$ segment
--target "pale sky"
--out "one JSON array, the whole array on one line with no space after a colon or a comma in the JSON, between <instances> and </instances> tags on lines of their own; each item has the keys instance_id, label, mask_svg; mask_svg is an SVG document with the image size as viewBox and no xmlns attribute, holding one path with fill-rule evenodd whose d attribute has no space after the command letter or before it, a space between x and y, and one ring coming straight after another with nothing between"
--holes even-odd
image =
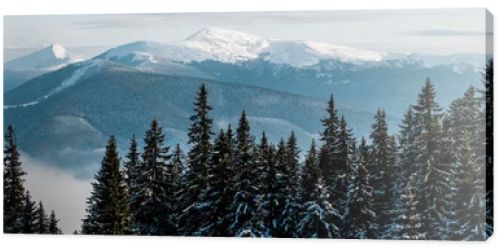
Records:
<instances>
[{"instance_id":1,"label":"pale sky","mask_svg":"<svg viewBox=\"0 0 500 251\"><path fill-rule=\"evenodd\" d=\"M201 29L208 26L226 28L254 34L269 38L293 40L308 40L389 52L417 52L430 54L485 53L485 9L432 9L432 10L376 11L328 11L306 12L251 12L229 13L187 13L165 14L75 15L17 16L4 16L4 49L21 48L40 48L55 43L68 47L97 46L111 47L138 40L165 41L181 40Z\"/></svg>"}]
</instances>

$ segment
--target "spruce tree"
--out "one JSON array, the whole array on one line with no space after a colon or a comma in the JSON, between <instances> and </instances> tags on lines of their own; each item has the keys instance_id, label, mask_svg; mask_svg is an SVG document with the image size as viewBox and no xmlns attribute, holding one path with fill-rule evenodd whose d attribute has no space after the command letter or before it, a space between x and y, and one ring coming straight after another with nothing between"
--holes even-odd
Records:
<instances>
[{"instance_id":1,"label":"spruce tree","mask_svg":"<svg viewBox=\"0 0 500 251\"><path fill-rule=\"evenodd\" d=\"M228 236L227 227L227 221L226 217L228 214L233 195L231 191L233 173L232 140L227 137L222 129L221 129L214 143L214 152L208 172L207 186L204 191L197 205L198 209L204 216L201 223L201 227L196 234L202 236Z\"/></svg>"},{"instance_id":2,"label":"spruce tree","mask_svg":"<svg viewBox=\"0 0 500 251\"><path fill-rule=\"evenodd\" d=\"M21 232L27 234L35 233L36 229L35 223L36 219L36 213L37 209L36 204L34 201L32 201L31 195L29 191L26 191L24 198L24 200L22 212L22 228Z\"/></svg>"},{"instance_id":3,"label":"spruce tree","mask_svg":"<svg viewBox=\"0 0 500 251\"><path fill-rule=\"evenodd\" d=\"M235 181L234 185L235 193L230 207L232 212L229 215L229 225L228 227L231 235L244 237L260 236L263 234L256 231L255 224L255 215L258 207L256 199L258 191L255 185L258 179L257 175L258 173L254 163L254 156L253 152L254 146L254 140L250 133L250 127L249 122L244 111L243 111L240 117L236 137L235 166Z\"/></svg>"},{"instance_id":4,"label":"spruce tree","mask_svg":"<svg viewBox=\"0 0 500 251\"><path fill-rule=\"evenodd\" d=\"M284 236L290 238L295 236L295 231L297 226L299 207L299 175L299 149L297 145L297 140L293 131L287 141L285 152L286 160L285 166L286 168L282 174L282 176L286 183L284 192L285 196L285 206L281 216L280 223Z\"/></svg>"},{"instance_id":5,"label":"spruce tree","mask_svg":"<svg viewBox=\"0 0 500 251\"><path fill-rule=\"evenodd\" d=\"M192 145L188 155L188 169L185 181L186 183L181 191L179 200L182 204L183 212L180 216L179 220L183 233L187 235L191 235L198 231L199 224L204 216L197 210L198 206L196 204L200 202L202 191L206 188L208 171L210 163L212 151L211 136L213 135L212 128L212 119L208 116L211 109L208 103L208 95L205 84L203 82L198 92L194 105L194 114L190 117L191 123L188 133L189 140L188 143Z\"/></svg>"},{"instance_id":6,"label":"spruce tree","mask_svg":"<svg viewBox=\"0 0 500 251\"><path fill-rule=\"evenodd\" d=\"M369 148L364 138L362 138L357 153L357 164L354 165L349 176L351 180L349 189L350 195L349 213L347 215L348 229L347 238L357 238L361 239L370 238L376 238L376 230L374 226L377 219L376 216L373 201L373 188L370 182L372 178L371 174L367 168L369 160Z\"/></svg>"},{"instance_id":7,"label":"spruce tree","mask_svg":"<svg viewBox=\"0 0 500 251\"><path fill-rule=\"evenodd\" d=\"M127 196L127 201L130 219L129 220L129 224L133 220L132 218L134 214L141 206L138 202L133 199L133 196L139 192L140 188L137 183L140 178L141 170L140 154L137 147L137 142L134 134L129 143L129 147L128 152L126 156L126 160L123 165L124 167L124 178L126 182Z\"/></svg>"},{"instance_id":8,"label":"spruce tree","mask_svg":"<svg viewBox=\"0 0 500 251\"><path fill-rule=\"evenodd\" d=\"M42 201L40 201L38 205L37 209L35 213L35 222L34 226L35 230L35 233L44 234L48 233L48 217L45 211Z\"/></svg>"},{"instance_id":9,"label":"spruce tree","mask_svg":"<svg viewBox=\"0 0 500 251\"><path fill-rule=\"evenodd\" d=\"M312 141L304 162L303 173L301 183L302 192L301 199L303 205L307 202L317 198L313 197L316 195L316 188L318 185L318 181L321 176L321 171L319 168L318 158L318 154L315 141L314 142L314 138Z\"/></svg>"},{"instance_id":10,"label":"spruce tree","mask_svg":"<svg viewBox=\"0 0 500 251\"><path fill-rule=\"evenodd\" d=\"M92 184L91 196L87 199L87 214L83 220L82 229L82 233L87 234L105 234L109 235L114 234L119 235L128 233L129 224L128 219L129 219L127 203L126 186L120 167L120 158L118 154L116 139L112 135L107 143L104 157L101 163L101 168L95 176L95 180Z\"/></svg>"},{"instance_id":11,"label":"spruce tree","mask_svg":"<svg viewBox=\"0 0 500 251\"><path fill-rule=\"evenodd\" d=\"M370 172L373 177L371 184L374 190L373 195L373 200L375 212L377 216L377 226L378 238L391 238L394 231L394 226L397 221L392 213L393 208L395 204L395 199L398 194L395 194L396 180L395 171L396 171L394 139L389 135L385 112L384 110L379 109L376 114L372 126L372 132L370 138L372 142L368 166Z\"/></svg>"},{"instance_id":12,"label":"spruce tree","mask_svg":"<svg viewBox=\"0 0 500 251\"><path fill-rule=\"evenodd\" d=\"M184 165L185 158L184 154L179 144L176 144L176 145L172 153L171 166L171 173L174 191L178 192L180 190L182 181L181 179L185 170L185 163Z\"/></svg>"},{"instance_id":13,"label":"spruce tree","mask_svg":"<svg viewBox=\"0 0 500 251\"><path fill-rule=\"evenodd\" d=\"M51 234L61 234L62 232L58 225L59 220L56 216L54 210L52 210L50 216L49 215L48 226L48 233ZM77 233L78 233L76 230L74 231Z\"/></svg>"},{"instance_id":14,"label":"spruce tree","mask_svg":"<svg viewBox=\"0 0 500 251\"><path fill-rule=\"evenodd\" d=\"M131 194L130 202L141 206L132 211L132 230L135 234L144 235L171 235L176 233L176 228L173 217L174 211L174 197L171 176L171 167L169 163L170 158L169 149L164 142L165 141L163 132L157 121L153 120L150 128L146 133L144 140L144 149L141 158L140 175L136 182L138 190L135 194Z\"/></svg>"},{"instance_id":15,"label":"spruce tree","mask_svg":"<svg viewBox=\"0 0 500 251\"><path fill-rule=\"evenodd\" d=\"M319 154L319 166L323 175L323 180L325 187L328 201L337 212L341 215L345 212L345 197L347 191L343 190L345 178L345 170L343 170L343 166L340 156L340 142L339 138L340 130L340 123L337 110L332 96L330 96L327 107L327 116L322 119L323 130L321 134L321 139L322 143ZM342 227L341 217L338 217L336 222L332 222L338 227Z\"/></svg>"},{"instance_id":16,"label":"spruce tree","mask_svg":"<svg viewBox=\"0 0 500 251\"><path fill-rule=\"evenodd\" d=\"M484 77L484 85L485 89L483 93L483 98L484 104L482 113L485 120L485 125L484 130L481 134L485 135L485 151L486 158L485 162L486 174L486 216L487 228L486 230L489 237L493 234L493 202L494 198L493 193L493 158L494 154L493 149L493 101L493 88L494 74L493 67L494 63L493 58L489 58L486 67Z\"/></svg>"},{"instance_id":17,"label":"spruce tree","mask_svg":"<svg viewBox=\"0 0 500 251\"><path fill-rule=\"evenodd\" d=\"M481 117L481 105L480 100L476 95L475 88L471 87L465 92L464 96L453 101L443 123L444 144L441 153L441 159L440 163L447 172L449 176L448 190L444 196L447 196L445 216L448 223L446 237L454 239L485 239L487 228L485 220L486 214L484 191L485 191L485 185L483 181L485 174L485 149L484 145L485 139L483 133L484 121Z\"/></svg>"},{"instance_id":18,"label":"spruce tree","mask_svg":"<svg viewBox=\"0 0 500 251\"><path fill-rule=\"evenodd\" d=\"M277 202L276 179L275 157L276 151L275 147L269 143L265 132L262 132L261 140L258 146L258 150L255 158L256 166L258 173L258 191L259 195L258 212L257 217L259 221L256 227L259 228L265 237L273 237L273 231L277 225L277 218L273 214Z\"/></svg>"},{"instance_id":19,"label":"spruce tree","mask_svg":"<svg viewBox=\"0 0 500 251\"><path fill-rule=\"evenodd\" d=\"M129 146L129 150L126 156L126 160L123 165L124 167L124 177L126 181L127 187L129 193L134 193L136 187L134 183L136 181L140 171L139 169L140 165L140 153L138 152L137 143L135 136L134 134L132 138L130 141Z\"/></svg>"},{"instance_id":20,"label":"spruce tree","mask_svg":"<svg viewBox=\"0 0 500 251\"><path fill-rule=\"evenodd\" d=\"M9 125L5 134L4 143L4 163L3 182L4 188L3 193L4 195L3 208L4 206L3 227L5 233L20 233L22 230L22 211L25 194L24 181L24 175L26 175L22 168L20 157L17 147L15 135L13 127Z\"/></svg>"},{"instance_id":21,"label":"spruce tree","mask_svg":"<svg viewBox=\"0 0 500 251\"><path fill-rule=\"evenodd\" d=\"M415 167L420 176L423 177L422 191L419 194L420 207L418 211L423 212L423 230L428 233L426 238L438 239L445 230L445 224L444 219L446 203L445 195L442 191L446 191L446 170L442 170L439 164L439 157L441 153L442 139L441 125L442 109L435 100L436 93L434 85L428 77L419 95L417 104L413 106L415 121L415 125L416 135L415 142L417 153L414 160Z\"/></svg>"}]
</instances>

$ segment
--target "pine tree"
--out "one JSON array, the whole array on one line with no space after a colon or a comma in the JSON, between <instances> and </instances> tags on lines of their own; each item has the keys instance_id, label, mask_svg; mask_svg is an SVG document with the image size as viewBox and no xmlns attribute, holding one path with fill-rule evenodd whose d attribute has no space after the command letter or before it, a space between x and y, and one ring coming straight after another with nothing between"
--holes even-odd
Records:
<instances>
[{"instance_id":1,"label":"pine tree","mask_svg":"<svg viewBox=\"0 0 500 251\"><path fill-rule=\"evenodd\" d=\"M132 222L133 214L142 206L132 199L134 195L138 193L140 189L137 183L140 176L140 169L141 165L140 160L140 154L138 151L137 142L134 134L131 140L130 140L128 152L126 156L126 160L123 165L124 167L124 178L126 182L127 194L127 199L128 209L130 213L129 215L131 218L128 222Z\"/></svg>"},{"instance_id":2,"label":"pine tree","mask_svg":"<svg viewBox=\"0 0 500 251\"><path fill-rule=\"evenodd\" d=\"M321 140L323 143L320 149L319 158L319 166L323 175L323 180L327 194L326 198L333 208L342 216L345 211L345 196L347 192L344 185L345 177L345 170L343 170L343 165L340 156L340 142L339 138L340 130L340 124L334 102L333 96L330 96L327 107L327 116L321 120L323 127L323 131L321 134ZM336 222L332 222L338 227L342 227L341 217L339 217Z\"/></svg>"},{"instance_id":3,"label":"pine tree","mask_svg":"<svg viewBox=\"0 0 500 251\"><path fill-rule=\"evenodd\" d=\"M319 199L307 202L304 205L305 210L301 212L299 221L297 227L297 236L305 238L340 238L340 229L332 222L338 222L337 218L341 217L338 213L336 209L332 207L330 203L328 203L328 195L324 184L320 179L320 181L315 189L317 196Z\"/></svg>"},{"instance_id":4,"label":"pine tree","mask_svg":"<svg viewBox=\"0 0 500 251\"><path fill-rule=\"evenodd\" d=\"M285 206L281 216L280 223L284 236L290 238L295 236L295 231L297 227L299 206L299 179L298 181L299 173L299 154L300 152L297 145L297 140L293 131L287 141L285 152L286 159L285 170L282 174L286 184L284 192L285 196Z\"/></svg>"},{"instance_id":5,"label":"pine tree","mask_svg":"<svg viewBox=\"0 0 500 251\"><path fill-rule=\"evenodd\" d=\"M296 236L303 238L336 238L340 236L338 227L331 222L339 221L333 219L340 216L328 201L328 194L322 178L322 173L319 167L318 154L314 140L313 140L307 154L304 166L302 184L302 194L301 198L303 202L299 214L299 219L296 230Z\"/></svg>"},{"instance_id":6,"label":"pine tree","mask_svg":"<svg viewBox=\"0 0 500 251\"><path fill-rule=\"evenodd\" d=\"M204 191L197 205L198 209L204 216L201 223L201 227L196 234L202 236L228 236L226 216L228 215L231 201L233 197L231 189L232 183L233 173L232 139L228 138L222 129L221 129L214 143L214 152L208 172L207 188Z\"/></svg>"},{"instance_id":7,"label":"pine tree","mask_svg":"<svg viewBox=\"0 0 500 251\"><path fill-rule=\"evenodd\" d=\"M485 89L483 93L483 100L485 103L482 113L485 120L485 124L484 131L480 131L479 133L485 136L486 153L485 151L486 160L485 158L486 178L486 213L487 235L490 236L493 234L493 202L494 198L493 193L493 155L494 157L493 147L493 90L494 72L493 67L494 63L493 58L490 58L487 63L484 76L484 83Z\"/></svg>"},{"instance_id":8,"label":"pine tree","mask_svg":"<svg viewBox=\"0 0 500 251\"><path fill-rule=\"evenodd\" d=\"M259 220L256 227L262 232L264 237L272 237L277 224L277 218L273 214L277 201L277 194L275 181L276 179L275 154L276 150L274 146L268 142L265 132L262 132L262 135L255 158L256 166L258 173L258 185L257 183L259 197L258 208L258 213L256 217Z\"/></svg>"},{"instance_id":9,"label":"pine tree","mask_svg":"<svg viewBox=\"0 0 500 251\"><path fill-rule=\"evenodd\" d=\"M44 234L48 233L48 217L46 213L42 202L40 201L38 205L37 209L35 213L35 221L34 225L35 233Z\"/></svg>"},{"instance_id":10,"label":"pine tree","mask_svg":"<svg viewBox=\"0 0 500 251\"><path fill-rule=\"evenodd\" d=\"M317 198L315 198L316 192L317 183L321 176L321 170L319 169L318 156L316 145L314 138L312 141L304 162L303 173L301 182L302 194L301 196L302 204Z\"/></svg>"},{"instance_id":11,"label":"pine tree","mask_svg":"<svg viewBox=\"0 0 500 251\"><path fill-rule=\"evenodd\" d=\"M423 215L421 203L424 203L422 194L424 183L424 177L415 162L420 150L417 141L418 135L417 131L416 116L411 106L405 114L404 118L400 126L399 139L399 165L397 171L397 187L402 193L400 196L400 205L395 207L401 212L401 216L397 219L400 226L401 226L395 237L414 240L427 238L428 234L423 224Z\"/></svg>"},{"instance_id":12,"label":"pine tree","mask_svg":"<svg viewBox=\"0 0 500 251\"><path fill-rule=\"evenodd\" d=\"M485 218L486 216L485 199L484 195L485 187L483 180L485 173L485 150L484 145L485 139L481 132L484 132L484 119L481 118L481 104L476 96L475 88L471 87L465 92L464 96L453 101L443 123L443 128L444 142L441 154L441 159L440 163L443 167L442 169L447 170L449 177L448 190L444 196L447 196L446 211L446 222L451 222L448 227L447 232L451 234L445 237L456 239L486 239L487 234Z\"/></svg>"},{"instance_id":13,"label":"pine tree","mask_svg":"<svg viewBox=\"0 0 500 251\"><path fill-rule=\"evenodd\" d=\"M198 212L196 203L199 203L200 197L207 184L207 175L210 163L212 151L211 136L213 135L212 128L213 120L209 117L209 113L212 108L208 104L208 94L204 83L200 86L194 106L194 114L190 118L192 123L188 132L189 139L188 143L192 145L188 155L188 164L189 168L186 175L185 184L180 194L180 202L183 203L183 212L179 218L180 224L184 234L191 235L195 233L200 228L199 224L204 216Z\"/></svg>"},{"instance_id":14,"label":"pine tree","mask_svg":"<svg viewBox=\"0 0 500 251\"><path fill-rule=\"evenodd\" d=\"M129 217L127 203L126 187L122 172L120 170L120 159L118 153L116 139L112 135L107 143L105 154L101 163L101 168L95 176L95 180L92 184L91 196L87 199L87 214L83 220L82 229L82 233L87 234L126 234L128 231L128 221Z\"/></svg>"},{"instance_id":15,"label":"pine tree","mask_svg":"<svg viewBox=\"0 0 500 251\"><path fill-rule=\"evenodd\" d=\"M229 215L229 230L231 235L245 237L261 236L263 233L257 232L254 227L255 219L255 215L258 206L256 200L256 198L258 191L255 185L258 179L257 175L258 173L254 163L254 156L253 152L254 146L254 140L250 133L250 126L248 120L244 111L243 111L240 117L236 137L235 166L235 173L236 173L234 186L235 192L231 206L231 212Z\"/></svg>"},{"instance_id":16,"label":"pine tree","mask_svg":"<svg viewBox=\"0 0 500 251\"><path fill-rule=\"evenodd\" d=\"M435 100L435 89L433 84L428 78L425 84L421 91L417 104L413 106L415 121L416 138L415 141L417 152L414 162L416 170L423 179L422 190L417 197L420 202L420 207L419 211L423 213L423 230L428 233L425 238L438 239L445 230L444 218L443 217L446 205L446 200L443 191L446 191L446 170L440 170L439 157L441 153L442 134L441 127L442 109ZM419 199L418 196L423 196Z\"/></svg>"},{"instance_id":17,"label":"pine tree","mask_svg":"<svg viewBox=\"0 0 500 251\"><path fill-rule=\"evenodd\" d=\"M181 179L185 170L185 166L184 162L185 158L184 154L179 144L176 144L172 154L171 165L171 173L174 191L178 192L180 190L182 181Z\"/></svg>"},{"instance_id":18,"label":"pine tree","mask_svg":"<svg viewBox=\"0 0 500 251\"><path fill-rule=\"evenodd\" d=\"M131 212L133 216L132 219L132 231L137 234L142 235L170 235L175 234L176 227L173 220L174 208L174 197L171 176L171 167L169 163L170 158L169 149L164 143L165 139L161 128L156 120L153 120L150 128L146 133L144 140L144 150L143 150L139 177L136 182L138 189L136 193L130 195L130 202L141 206Z\"/></svg>"},{"instance_id":19,"label":"pine tree","mask_svg":"<svg viewBox=\"0 0 500 251\"><path fill-rule=\"evenodd\" d=\"M347 238L357 238L361 239L370 238L376 238L375 225L378 216L375 213L373 201L373 188L370 182L372 178L371 174L368 170L367 167L369 160L369 148L364 138L362 138L360 145L357 151L358 160L356 165L353 166L350 175L351 180L349 189L350 193L350 197L349 212L347 216L347 221L349 224Z\"/></svg>"},{"instance_id":20,"label":"pine tree","mask_svg":"<svg viewBox=\"0 0 500 251\"><path fill-rule=\"evenodd\" d=\"M29 191L26 191L24 198L24 200L22 212L22 231L20 232L27 234L35 233L36 228L35 224L36 218L36 213L37 209L36 204L32 199Z\"/></svg>"},{"instance_id":21,"label":"pine tree","mask_svg":"<svg viewBox=\"0 0 500 251\"><path fill-rule=\"evenodd\" d=\"M54 210L52 210L48 221L48 233L51 234L61 234L62 232L60 228L58 226L59 218L58 220L56 216ZM77 230L75 230L75 233L78 234Z\"/></svg>"},{"instance_id":22,"label":"pine tree","mask_svg":"<svg viewBox=\"0 0 500 251\"><path fill-rule=\"evenodd\" d=\"M130 141L129 146L129 150L126 156L126 160L123 165L124 167L124 177L126 181L127 185L127 187L130 193L135 189L135 185L134 183L137 178L139 174L140 160L140 153L138 152L137 143L135 136L134 134L132 138Z\"/></svg>"},{"instance_id":23,"label":"pine tree","mask_svg":"<svg viewBox=\"0 0 500 251\"><path fill-rule=\"evenodd\" d=\"M395 150L394 139L389 135L385 112L384 110L379 109L376 114L372 126L372 132L370 136L372 142L368 166L370 172L373 177L371 184L373 188L373 200L375 212L377 216L377 226L378 238L391 238L395 230L394 226L397 221L392 212L395 202L396 193L395 189L396 185L395 169L396 165L395 160Z\"/></svg>"},{"instance_id":24,"label":"pine tree","mask_svg":"<svg viewBox=\"0 0 500 251\"><path fill-rule=\"evenodd\" d=\"M404 192L402 195L402 199L404 203L405 207L402 217L401 221L403 226L400 234L400 238L404 239L415 240L424 239L426 236L426 234L422 228L422 214L419 210L417 191L418 187L415 181L417 176L416 174L410 174L405 183Z\"/></svg>"},{"instance_id":25,"label":"pine tree","mask_svg":"<svg viewBox=\"0 0 500 251\"><path fill-rule=\"evenodd\" d=\"M22 169L19 153L17 149L15 134L13 127L9 125L5 134L4 153L4 170L3 174L4 180L3 179L4 188L3 192L4 196L3 207L4 205L4 224L3 228L5 233L20 233L22 230L22 215L23 203L25 195L24 180L23 176L27 174Z\"/></svg>"}]
</instances>

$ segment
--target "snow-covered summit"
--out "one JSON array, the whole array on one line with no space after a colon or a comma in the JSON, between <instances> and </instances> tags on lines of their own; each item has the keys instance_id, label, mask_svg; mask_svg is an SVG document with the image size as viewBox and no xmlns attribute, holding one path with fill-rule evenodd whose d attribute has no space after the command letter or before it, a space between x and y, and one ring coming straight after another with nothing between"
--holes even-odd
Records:
<instances>
[{"instance_id":1,"label":"snow-covered summit","mask_svg":"<svg viewBox=\"0 0 500 251\"><path fill-rule=\"evenodd\" d=\"M145 59L158 61L167 60L187 63L197 61L213 60L228 63L235 63L260 58L271 62L298 67L310 66L316 64L322 60L339 60L343 62L376 61L383 60L387 54L383 52L378 52L358 49L330 44L304 41L290 41L265 38L250 34L219 28L209 27L201 30L181 41L165 43L160 43L145 41L139 41L114 48L99 56L106 59L139 61Z\"/></svg>"},{"instance_id":2,"label":"snow-covered summit","mask_svg":"<svg viewBox=\"0 0 500 251\"><path fill-rule=\"evenodd\" d=\"M66 65L75 62L82 60L71 55L63 46L56 44L52 44L52 45L31 53L23 57L18 58L5 63L4 68L8 70L52 70L60 68Z\"/></svg>"}]
</instances>

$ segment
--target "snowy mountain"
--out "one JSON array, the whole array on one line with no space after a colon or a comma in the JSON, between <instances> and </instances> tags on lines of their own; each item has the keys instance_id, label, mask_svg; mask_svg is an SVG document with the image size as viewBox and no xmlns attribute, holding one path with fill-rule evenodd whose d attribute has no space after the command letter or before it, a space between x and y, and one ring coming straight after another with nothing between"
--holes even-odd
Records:
<instances>
[{"instance_id":1,"label":"snowy mountain","mask_svg":"<svg viewBox=\"0 0 500 251\"><path fill-rule=\"evenodd\" d=\"M134 134L140 138L153 119L157 119L166 130L166 137L168 144L180 143L184 146L187 142L187 129L190 123L189 117L192 113L192 103L201 82L206 82L210 105L214 108L210 115L214 120L215 130L230 123L235 126L241 111L245 110L249 117L253 135L259 135L264 129L272 142L278 142L280 137L289 135L291 130L295 131L301 148L304 152L312 139L317 137L321 127L320 121L325 113L326 100L287 93L260 87L188 77L146 73L108 61L93 61L71 64L62 69L38 77L5 94L4 105L4 125L13 124L16 129L16 135L22 150L31 156L70 169L74 173L88 178L95 170L81 169L99 161L106 138L110 135L115 135L119 142L122 150L126 151L128 139ZM345 116L356 135L367 135L374 113L359 111L339 104L338 108ZM396 120L391 117L388 122L395 126Z\"/></svg>"},{"instance_id":2,"label":"snowy mountain","mask_svg":"<svg viewBox=\"0 0 500 251\"><path fill-rule=\"evenodd\" d=\"M54 44L47 47L31 53L27 55L4 63L4 92L14 88L20 84L32 78L51 71L59 69L69 64L83 60L81 58L74 56L63 47L56 44Z\"/></svg>"},{"instance_id":3,"label":"snowy mountain","mask_svg":"<svg viewBox=\"0 0 500 251\"><path fill-rule=\"evenodd\" d=\"M81 61L81 59L74 57L63 47L60 45L54 44L47 47L37 51L31 53L25 56L9 61L4 64L4 69L9 70L14 70L18 71L23 70L45 70L49 71L61 68L69 64L74 62Z\"/></svg>"},{"instance_id":4,"label":"snowy mountain","mask_svg":"<svg viewBox=\"0 0 500 251\"><path fill-rule=\"evenodd\" d=\"M204 28L182 41L167 43L160 43L145 41L141 41L128 44L112 49L98 57L107 59L121 61L126 58L133 62L145 61L151 63L158 63L165 60L187 63L211 60L227 63L237 63L262 58L268 62L296 67L302 67L314 65L323 60L338 60L343 62L380 61L387 55L386 53L357 49L329 44L304 41L289 41L263 38L258 36L219 28Z\"/></svg>"}]
</instances>

